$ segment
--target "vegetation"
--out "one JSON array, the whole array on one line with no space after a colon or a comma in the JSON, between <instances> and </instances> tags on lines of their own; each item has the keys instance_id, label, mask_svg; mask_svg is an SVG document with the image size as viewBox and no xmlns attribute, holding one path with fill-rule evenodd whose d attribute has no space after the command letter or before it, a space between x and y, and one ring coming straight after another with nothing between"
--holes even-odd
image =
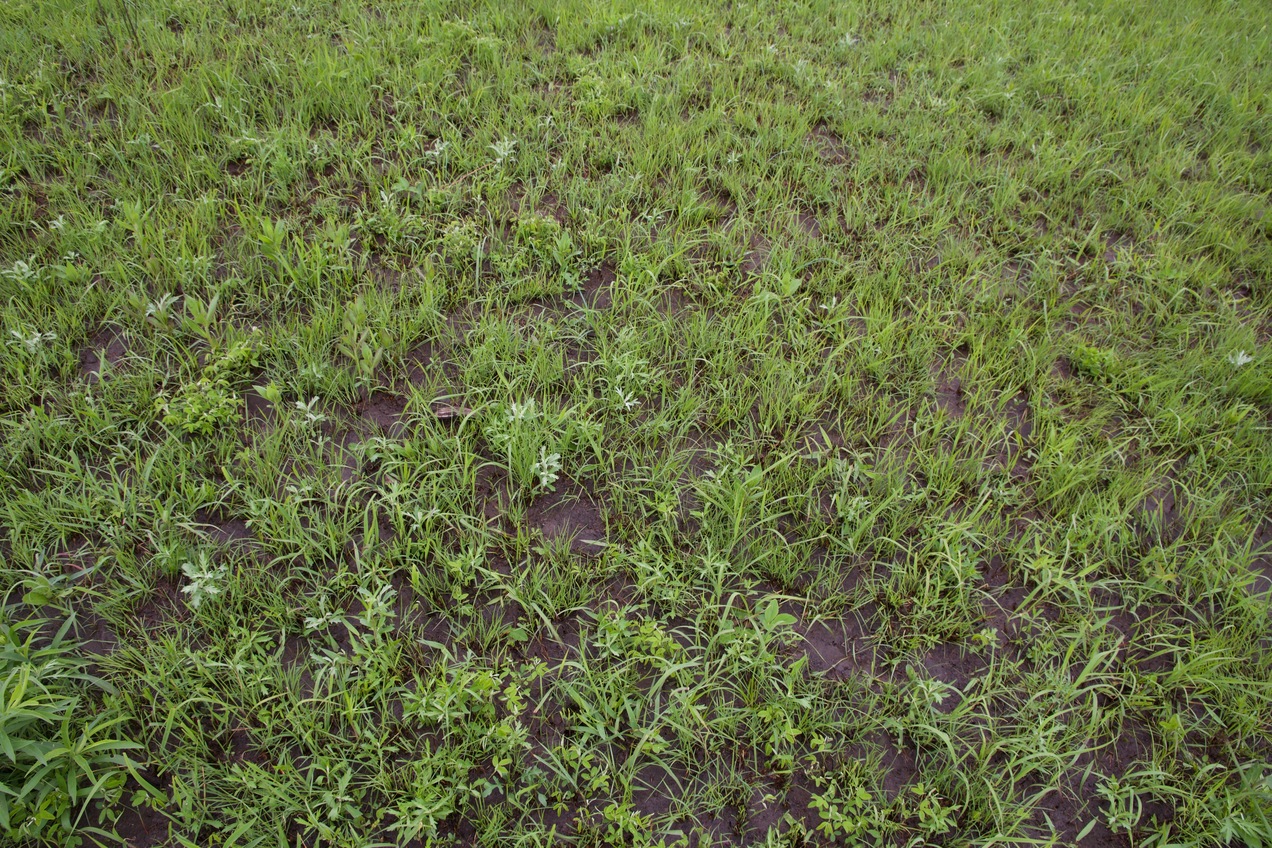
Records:
<instances>
[{"instance_id":1,"label":"vegetation","mask_svg":"<svg viewBox=\"0 0 1272 848\"><path fill-rule=\"evenodd\" d=\"M1272 214L1272 10L1256 0L799 3L204 0L8 0L0 13L0 831L19 845L328 846L411 845L1272 845Z\"/></svg>"}]
</instances>

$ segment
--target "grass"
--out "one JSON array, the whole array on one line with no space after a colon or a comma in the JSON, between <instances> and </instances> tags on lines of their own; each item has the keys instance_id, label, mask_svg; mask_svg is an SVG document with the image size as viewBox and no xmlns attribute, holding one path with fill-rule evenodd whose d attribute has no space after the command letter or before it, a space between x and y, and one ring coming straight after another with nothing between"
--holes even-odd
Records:
<instances>
[{"instance_id":1,"label":"grass","mask_svg":"<svg viewBox=\"0 0 1272 848\"><path fill-rule=\"evenodd\" d=\"M126 843L137 846L604 845L998 845L1263 846L1272 844L1272 342L1272 37L1268 7L1254 0L803 3L195 2L191 0L13 0L0 8L0 635L0 831L20 845Z\"/></svg>"}]
</instances>

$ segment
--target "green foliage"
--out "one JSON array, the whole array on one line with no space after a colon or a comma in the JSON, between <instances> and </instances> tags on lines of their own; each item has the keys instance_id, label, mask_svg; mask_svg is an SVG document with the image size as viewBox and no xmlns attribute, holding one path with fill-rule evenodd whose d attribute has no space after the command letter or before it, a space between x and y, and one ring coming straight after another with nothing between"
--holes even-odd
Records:
<instances>
[{"instance_id":1,"label":"green foliage","mask_svg":"<svg viewBox=\"0 0 1272 848\"><path fill-rule=\"evenodd\" d=\"M327 1L9 0L0 18L0 591L71 627L29 624L13 611L5 695L16 776L1 783L13 842L112 841L118 812L144 803L151 836L185 846L583 845L1081 844L1103 827L1142 847L1271 844L1269 598L1272 515L1271 156L1272 18L1259 0L800 3ZM129 797L127 753L166 791Z\"/></svg>"},{"instance_id":2,"label":"green foliage","mask_svg":"<svg viewBox=\"0 0 1272 848\"><path fill-rule=\"evenodd\" d=\"M1118 373L1118 358L1114 352L1085 345L1079 345L1073 350L1072 359L1074 369L1079 373L1099 381L1108 381Z\"/></svg>"},{"instance_id":3,"label":"green foliage","mask_svg":"<svg viewBox=\"0 0 1272 848\"><path fill-rule=\"evenodd\" d=\"M174 398L167 400L161 396L156 401L156 406L164 415L163 422L166 426L192 434L210 435L219 428L234 421L243 402L238 395L238 385L247 370L258 365L258 350L254 339L244 339L232 345L205 367L197 380L183 385Z\"/></svg>"},{"instance_id":4,"label":"green foliage","mask_svg":"<svg viewBox=\"0 0 1272 848\"><path fill-rule=\"evenodd\" d=\"M0 830L8 839L46 844L79 844L79 831L92 820L88 815L96 804L110 810L121 802L125 782L134 766L128 754L140 746L118 737L125 718L108 702L104 707L100 699L111 686L86 672L87 662L76 654L74 642L67 638L74 619L68 618L55 632L47 619L25 618L24 607L11 604L0 609Z\"/></svg>"}]
</instances>

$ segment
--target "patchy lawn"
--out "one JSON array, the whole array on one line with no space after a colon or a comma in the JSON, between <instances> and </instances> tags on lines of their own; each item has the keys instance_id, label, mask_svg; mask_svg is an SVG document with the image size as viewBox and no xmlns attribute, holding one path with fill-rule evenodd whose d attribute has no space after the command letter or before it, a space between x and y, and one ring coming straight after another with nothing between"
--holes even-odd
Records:
<instances>
[{"instance_id":1,"label":"patchy lawn","mask_svg":"<svg viewBox=\"0 0 1272 848\"><path fill-rule=\"evenodd\" d=\"M1263 846L1272 844L1272 214L1272 9L1257 0L831 3L166 0L8 0L0 13L0 829L19 845L250 846L955 845Z\"/></svg>"}]
</instances>

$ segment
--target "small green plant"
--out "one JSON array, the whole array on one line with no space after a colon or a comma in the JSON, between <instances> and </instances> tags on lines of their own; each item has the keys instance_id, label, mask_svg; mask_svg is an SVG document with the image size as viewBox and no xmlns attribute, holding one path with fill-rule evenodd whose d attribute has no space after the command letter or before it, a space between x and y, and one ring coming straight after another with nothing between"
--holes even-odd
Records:
<instances>
[{"instance_id":1,"label":"small green plant","mask_svg":"<svg viewBox=\"0 0 1272 848\"><path fill-rule=\"evenodd\" d=\"M155 403L162 415L165 426L192 434L208 435L235 419L243 403L237 387L245 372L258 363L258 349L254 338L248 338L233 344L216 359L207 365L198 379L184 385L171 400L161 395Z\"/></svg>"},{"instance_id":2,"label":"small green plant","mask_svg":"<svg viewBox=\"0 0 1272 848\"><path fill-rule=\"evenodd\" d=\"M78 832L93 821L89 816L95 805L109 812L120 802L128 775L139 779L129 753L141 746L118 736L126 717L98 699L112 691L109 685L86 672L87 663L67 636L75 620L68 616L50 638L49 621L24 617L18 604L0 608L0 832L13 841L76 845L83 841Z\"/></svg>"},{"instance_id":3,"label":"small green plant","mask_svg":"<svg viewBox=\"0 0 1272 848\"><path fill-rule=\"evenodd\" d=\"M182 564L181 570L188 581L181 591L188 596L191 609L197 611L208 601L223 595L228 574L228 566L224 563L213 564L207 551L200 551L196 560L188 560Z\"/></svg>"},{"instance_id":4,"label":"small green plant","mask_svg":"<svg viewBox=\"0 0 1272 848\"><path fill-rule=\"evenodd\" d=\"M173 399L158 401L165 425L192 434L209 435L222 426L235 420L241 405L241 400L230 387L227 381L202 377L192 383L186 384Z\"/></svg>"},{"instance_id":5,"label":"small green plant","mask_svg":"<svg viewBox=\"0 0 1272 848\"><path fill-rule=\"evenodd\" d=\"M1078 344L1074 349L1071 355L1071 360L1075 371L1098 381L1106 381L1110 379L1118 372L1119 362L1117 355L1114 351L1092 347L1084 344Z\"/></svg>"},{"instance_id":6,"label":"small green plant","mask_svg":"<svg viewBox=\"0 0 1272 848\"><path fill-rule=\"evenodd\" d=\"M339 341L339 351L352 362L359 381L364 384L369 384L383 359L386 347L387 336L385 329L372 326L374 319L366 299L360 295L352 301L346 304L343 313L341 335Z\"/></svg>"},{"instance_id":7,"label":"small green plant","mask_svg":"<svg viewBox=\"0 0 1272 848\"><path fill-rule=\"evenodd\" d=\"M839 774L818 780L818 791L811 796L809 806L817 812L820 821L816 830L838 843L852 845L879 844L885 835L883 807L869 790L859 775L851 773Z\"/></svg>"},{"instance_id":8,"label":"small green plant","mask_svg":"<svg viewBox=\"0 0 1272 848\"><path fill-rule=\"evenodd\" d=\"M927 836L940 836L951 832L957 825L958 808L942 800L935 789L922 783L910 786L910 793L917 798L907 800L917 803L914 811L919 823L920 828Z\"/></svg>"},{"instance_id":9,"label":"small green plant","mask_svg":"<svg viewBox=\"0 0 1272 848\"><path fill-rule=\"evenodd\" d=\"M1131 832L1141 820L1143 813L1143 806L1135 787L1130 781L1108 776L1097 784L1096 792L1104 803L1104 816L1108 827L1115 832Z\"/></svg>"},{"instance_id":10,"label":"small green plant","mask_svg":"<svg viewBox=\"0 0 1272 848\"><path fill-rule=\"evenodd\" d=\"M625 328L614 342L614 349L599 360L600 379L605 388L606 396L616 410L631 411L641 405L644 396L657 376L657 371L651 367L649 361L635 353L636 340L629 328Z\"/></svg>"},{"instance_id":11,"label":"small green plant","mask_svg":"<svg viewBox=\"0 0 1272 848\"><path fill-rule=\"evenodd\" d=\"M601 815L603 823L603 836L607 845L628 845L642 847L652 845L652 819L636 811L632 805L613 802L602 809Z\"/></svg>"},{"instance_id":12,"label":"small green plant","mask_svg":"<svg viewBox=\"0 0 1272 848\"><path fill-rule=\"evenodd\" d=\"M617 658L631 657L643 663L658 664L677 655L681 647L656 619L645 617L634 619L628 617L623 611L611 609L602 613L597 622L597 630L592 643L602 654Z\"/></svg>"},{"instance_id":13,"label":"small green plant","mask_svg":"<svg viewBox=\"0 0 1272 848\"><path fill-rule=\"evenodd\" d=\"M423 839L426 844L437 836L439 827L445 819L462 806L465 789L462 785L457 785L443 769L439 769L429 758L413 762L410 787L408 792L392 811L393 820L388 829L404 841Z\"/></svg>"},{"instance_id":14,"label":"small green plant","mask_svg":"<svg viewBox=\"0 0 1272 848\"><path fill-rule=\"evenodd\" d=\"M506 467L517 485L532 496L553 490L562 470L562 459L559 447L561 435L554 417L540 410L534 398L521 403L512 403L501 411L495 412L485 431L490 444L502 453Z\"/></svg>"}]
</instances>

